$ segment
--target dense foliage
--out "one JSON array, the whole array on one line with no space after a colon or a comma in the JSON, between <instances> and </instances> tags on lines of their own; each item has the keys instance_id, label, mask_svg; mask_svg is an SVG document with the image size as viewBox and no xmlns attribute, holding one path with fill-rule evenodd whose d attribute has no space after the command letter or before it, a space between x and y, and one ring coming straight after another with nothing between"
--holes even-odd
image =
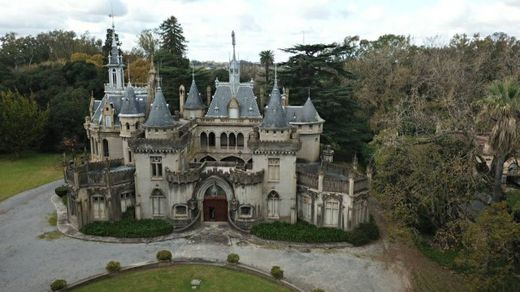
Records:
<instances>
[{"instance_id":1,"label":"dense foliage","mask_svg":"<svg viewBox=\"0 0 520 292\"><path fill-rule=\"evenodd\" d=\"M315 243L346 242L352 243L355 246L361 246L379 238L379 231L373 219L368 223L361 224L351 232L347 232L339 229L333 228L317 227L304 221L299 221L295 224L283 222L261 223L253 226L251 233L261 238L271 240L276 240L296 242Z\"/></svg>"},{"instance_id":2,"label":"dense foliage","mask_svg":"<svg viewBox=\"0 0 520 292\"><path fill-rule=\"evenodd\" d=\"M173 230L173 226L164 220L154 219L143 219L141 220L124 220L112 222L92 222L82 227L80 231L85 234L97 236L108 236L124 238L130 238L153 237L170 234Z\"/></svg>"},{"instance_id":3,"label":"dense foliage","mask_svg":"<svg viewBox=\"0 0 520 292\"><path fill-rule=\"evenodd\" d=\"M240 259L239 255L234 253L232 253L227 256L227 262L233 264L238 264Z\"/></svg>"},{"instance_id":4,"label":"dense foliage","mask_svg":"<svg viewBox=\"0 0 520 292\"><path fill-rule=\"evenodd\" d=\"M51 290L54 291L58 291L63 289L67 287L67 282L65 280L61 279L56 279L58 280L54 280L50 285Z\"/></svg>"},{"instance_id":5,"label":"dense foliage","mask_svg":"<svg viewBox=\"0 0 520 292\"><path fill-rule=\"evenodd\" d=\"M271 269L271 275L275 278L279 280L283 278L284 276L284 271L278 266L273 266Z\"/></svg>"},{"instance_id":6,"label":"dense foliage","mask_svg":"<svg viewBox=\"0 0 520 292\"><path fill-rule=\"evenodd\" d=\"M106 266L105 269L110 273L112 273L117 272L121 270L121 267L120 262L116 261L109 261Z\"/></svg>"}]
</instances>

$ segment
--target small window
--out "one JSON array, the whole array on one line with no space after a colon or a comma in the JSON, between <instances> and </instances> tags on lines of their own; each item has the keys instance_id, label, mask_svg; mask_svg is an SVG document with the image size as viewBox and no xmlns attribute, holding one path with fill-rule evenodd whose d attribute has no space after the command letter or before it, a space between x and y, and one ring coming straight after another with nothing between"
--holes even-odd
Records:
<instances>
[{"instance_id":1,"label":"small window","mask_svg":"<svg viewBox=\"0 0 520 292\"><path fill-rule=\"evenodd\" d=\"M156 134L158 131L157 127L155 130Z\"/></svg>"},{"instance_id":2,"label":"small window","mask_svg":"<svg viewBox=\"0 0 520 292\"><path fill-rule=\"evenodd\" d=\"M162 157L158 156L151 156L150 159L151 160L152 176L153 177L157 178L158 177L162 177Z\"/></svg>"},{"instance_id":3,"label":"small window","mask_svg":"<svg viewBox=\"0 0 520 292\"><path fill-rule=\"evenodd\" d=\"M271 181L279 181L280 179L280 159L278 158L268 158L268 180Z\"/></svg>"},{"instance_id":4,"label":"small window","mask_svg":"<svg viewBox=\"0 0 520 292\"><path fill-rule=\"evenodd\" d=\"M126 123L126 130L130 130L130 126L129 123Z\"/></svg>"},{"instance_id":5,"label":"small window","mask_svg":"<svg viewBox=\"0 0 520 292\"><path fill-rule=\"evenodd\" d=\"M245 218L249 218L253 216L253 210L252 206L248 206L250 205L246 206L241 206L239 210L239 213L240 217Z\"/></svg>"},{"instance_id":6,"label":"small window","mask_svg":"<svg viewBox=\"0 0 520 292\"><path fill-rule=\"evenodd\" d=\"M132 162L132 153L129 149L128 154L128 158L129 162Z\"/></svg>"},{"instance_id":7,"label":"small window","mask_svg":"<svg viewBox=\"0 0 520 292\"><path fill-rule=\"evenodd\" d=\"M174 217L187 217L188 215L188 210L186 205L176 205L174 208Z\"/></svg>"},{"instance_id":8,"label":"small window","mask_svg":"<svg viewBox=\"0 0 520 292\"><path fill-rule=\"evenodd\" d=\"M92 197L92 205L93 219L96 220L105 220L106 218L105 205L105 198L101 195L96 195Z\"/></svg>"}]
</instances>

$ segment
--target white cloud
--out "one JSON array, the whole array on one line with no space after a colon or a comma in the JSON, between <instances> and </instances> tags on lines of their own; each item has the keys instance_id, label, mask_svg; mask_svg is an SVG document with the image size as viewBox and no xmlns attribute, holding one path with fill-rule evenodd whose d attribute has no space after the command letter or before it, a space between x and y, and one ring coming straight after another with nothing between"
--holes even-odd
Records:
<instances>
[{"instance_id":1,"label":"white cloud","mask_svg":"<svg viewBox=\"0 0 520 292\"><path fill-rule=\"evenodd\" d=\"M237 35L237 49L242 59L257 61L259 51L269 49L274 50L278 61L282 61L288 56L278 50L301 42L305 33L305 43L341 41L346 35L359 35L364 38L373 39L388 33L410 35L419 42L433 36L448 40L455 33L473 34L479 32L484 35L499 31L517 36L520 22L520 0L432 0L424 2L417 2L410 0L395 1L331 0L304 1L300 0L252 0L181 0L177 1L165 0L93 0L85 1L63 0L42 1L32 0L22 1L0 0L0 35L12 31L23 35L56 29L75 30L78 34L87 31L99 38L104 38L106 29L111 23L108 15L113 9L117 29L120 34L124 49L135 47L136 36L142 30L158 27L161 22L171 15L176 15L183 27L188 43L188 57L200 60L227 60L231 51L230 31L234 29Z\"/></svg>"}]
</instances>

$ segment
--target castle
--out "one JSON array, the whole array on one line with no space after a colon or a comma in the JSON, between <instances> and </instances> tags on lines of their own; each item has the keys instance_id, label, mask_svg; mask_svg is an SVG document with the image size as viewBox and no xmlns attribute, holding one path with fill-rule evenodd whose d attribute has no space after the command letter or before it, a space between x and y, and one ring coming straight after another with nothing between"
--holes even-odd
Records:
<instances>
[{"instance_id":1,"label":"castle","mask_svg":"<svg viewBox=\"0 0 520 292\"><path fill-rule=\"evenodd\" d=\"M316 225L350 230L369 219L367 204L369 177L358 171L355 163L349 167L341 167L333 163L333 150L327 146L320 153L320 137L325 122L318 113L309 97L303 106L288 106L288 95L280 93L276 75L268 103L262 115L257 104L253 81L240 83L240 61L235 58L235 36L232 32L233 56L229 64L229 82L215 81L214 95L209 92L207 104L203 102L194 75L187 97L183 86L179 88L180 102L177 117L172 116L152 65L147 86L140 87L125 83L123 60L114 36L107 66L109 82L105 84L105 96L100 100L91 99L90 112L83 123L90 143L90 161L72 162L65 167L65 180L69 187L68 216L70 222L79 227L94 221L119 221L128 209L136 219L159 218L171 222L177 231L185 230L202 221L224 221L241 230L248 230L255 222L283 221L292 223L303 220Z\"/></svg>"}]
</instances>

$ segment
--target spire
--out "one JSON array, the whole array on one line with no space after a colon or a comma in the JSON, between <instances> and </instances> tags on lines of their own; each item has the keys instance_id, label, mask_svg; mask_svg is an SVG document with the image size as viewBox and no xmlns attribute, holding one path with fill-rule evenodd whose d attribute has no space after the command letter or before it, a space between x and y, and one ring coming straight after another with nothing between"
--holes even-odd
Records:
<instances>
[{"instance_id":1,"label":"spire","mask_svg":"<svg viewBox=\"0 0 520 292\"><path fill-rule=\"evenodd\" d=\"M289 127L289 125L286 117L286 113L282 106L281 99L281 95L279 89L278 90L276 63L275 65L275 78L272 91L270 95L270 99L268 104L264 112L264 118L261 125L261 128L280 129L284 129Z\"/></svg>"},{"instance_id":2,"label":"spire","mask_svg":"<svg viewBox=\"0 0 520 292\"><path fill-rule=\"evenodd\" d=\"M126 88L125 93L123 99L123 103L121 109L121 111L119 115L120 117L125 116L144 116L144 113L139 113L136 102L136 96L135 92L131 84Z\"/></svg>"},{"instance_id":3,"label":"spire","mask_svg":"<svg viewBox=\"0 0 520 292\"><path fill-rule=\"evenodd\" d=\"M277 72L277 65L275 62L274 67L274 87L278 87Z\"/></svg>"},{"instance_id":4,"label":"spire","mask_svg":"<svg viewBox=\"0 0 520 292\"><path fill-rule=\"evenodd\" d=\"M236 60L235 55L235 44L236 46L235 38L235 34L233 29L232 32L232 38L233 54L233 60Z\"/></svg>"},{"instance_id":5,"label":"spire","mask_svg":"<svg viewBox=\"0 0 520 292\"><path fill-rule=\"evenodd\" d=\"M169 110L164 96L160 87L157 87L156 92L150 113L144 125L146 127L165 128L172 127L176 124Z\"/></svg>"},{"instance_id":6,"label":"spire","mask_svg":"<svg viewBox=\"0 0 520 292\"><path fill-rule=\"evenodd\" d=\"M202 109L206 108L206 107L202 101L200 94L196 85L194 71L192 71L192 83L189 91L188 96L184 105L184 109Z\"/></svg>"}]
</instances>

